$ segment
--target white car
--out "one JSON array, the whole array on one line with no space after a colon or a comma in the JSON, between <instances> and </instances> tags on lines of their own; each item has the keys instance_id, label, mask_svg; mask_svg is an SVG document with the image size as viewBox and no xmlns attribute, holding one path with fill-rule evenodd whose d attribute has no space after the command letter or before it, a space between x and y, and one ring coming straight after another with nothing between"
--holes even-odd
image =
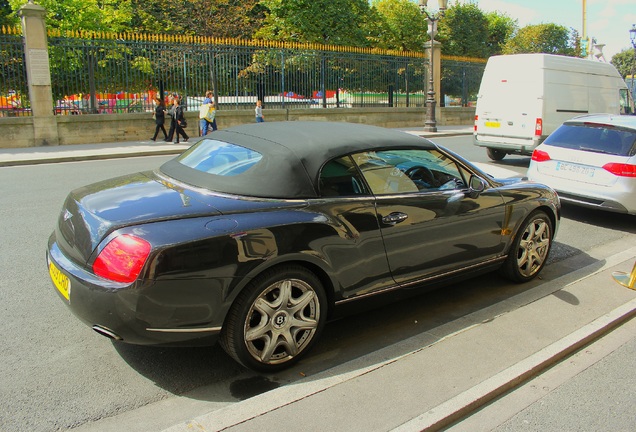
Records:
<instances>
[{"instance_id":1,"label":"white car","mask_svg":"<svg viewBox=\"0 0 636 432\"><path fill-rule=\"evenodd\" d=\"M528 171L528 177L532 180L546 184L556 190L563 202L598 209L621 213L636 214L636 116L622 116L607 114L595 114L577 117L565 122L534 150Z\"/></svg>"}]
</instances>

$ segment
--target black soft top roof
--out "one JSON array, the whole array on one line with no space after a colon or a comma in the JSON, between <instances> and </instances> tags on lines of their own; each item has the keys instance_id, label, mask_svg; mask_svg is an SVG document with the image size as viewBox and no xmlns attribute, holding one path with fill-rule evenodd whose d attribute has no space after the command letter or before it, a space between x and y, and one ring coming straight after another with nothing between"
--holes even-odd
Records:
<instances>
[{"instance_id":1,"label":"black soft top roof","mask_svg":"<svg viewBox=\"0 0 636 432\"><path fill-rule=\"evenodd\" d=\"M161 171L181 181L218 192L249 196L271 198L309 198L317 196L316 183L320 169L326 161L344 155L372 149L411 148L431 148L435 146L427 140L404 132L373 126L340 122L299 122L270 122L242 125L215 132L207 138L235 144L255 150L263 156L260 162L247 171L239 175L228 177L202 172L179 163L177 158L168 162L161 167Z\"/></svg>"}]
</instances>

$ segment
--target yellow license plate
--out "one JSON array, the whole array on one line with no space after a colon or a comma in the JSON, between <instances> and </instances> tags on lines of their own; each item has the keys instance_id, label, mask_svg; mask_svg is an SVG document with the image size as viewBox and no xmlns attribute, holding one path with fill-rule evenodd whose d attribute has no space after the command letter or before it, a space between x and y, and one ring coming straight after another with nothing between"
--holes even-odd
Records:
<instances>
[{"instance_id":1,"label":"yellow license plate","mask_svg":"<svg viewBox=\"0 0 636 432\"><path fill-rule=\"evenodd\" d=\"M49 270L50 276L54 284L63 297L69 300L70 298L70 282L69 278L60 271L51 260L49 266Z\"/></svg>"},{"instance_id":2,"label":"yellow license plate","mask_svg":"<svg viewBox=\"0 0 636 432\"><path fill-rule=\"evenodd\" d=\"M500 128L500 122L496 121L487 121L483 124L485 124L485 127L498 128Z\"/></svg>"}]
</instances>

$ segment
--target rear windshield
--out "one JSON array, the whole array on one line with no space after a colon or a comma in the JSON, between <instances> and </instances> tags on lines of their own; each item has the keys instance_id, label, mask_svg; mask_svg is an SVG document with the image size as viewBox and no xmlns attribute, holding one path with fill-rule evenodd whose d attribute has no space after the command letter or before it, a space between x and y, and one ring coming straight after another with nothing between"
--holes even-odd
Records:
<instances>
[{"instance_id":1,"label":"rear windshield","mask_svg":"<svg viewBox=\"0 0 636 432\"><path fill-rule=\"evenodd\" d=\"M214 140L205 140L198 145L192 147L177 159L179 163L202 172L223 176L234 176L242 173L248 170L256 164L262 159L262 155L254 150L233 144Z\"/></svg>"},{"instance_id":2,"label":"rear windshield","mask_svg":"<svg viewBox=\"0 0 636 432\"><path fill-rule=\"evenodd\" d=\"M600 153L624 156L633 156L636 152L636 132L631 130L605 127L601 125L572 125L564 124L555 131L546 139L545 144L558 147Z\"/></svg>"}]
</instances>

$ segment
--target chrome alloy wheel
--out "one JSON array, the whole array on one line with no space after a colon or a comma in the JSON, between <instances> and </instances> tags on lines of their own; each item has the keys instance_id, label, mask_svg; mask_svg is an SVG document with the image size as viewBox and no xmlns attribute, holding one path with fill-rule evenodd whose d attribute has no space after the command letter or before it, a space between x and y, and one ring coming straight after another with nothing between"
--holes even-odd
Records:
<instances>
[{"instance_id":1,"label":"chrome alloy wheel","mask_svg":"<svg viewBox=\"0 0 636 432\"><path fill-rule=\"evenodd\" d=\"M320 301L311 285L299 279L283 279L269 286L256 298L247 314L244 327L244 339L249 353L259 362L265 364L274 364L283 363L300 354L312 340L318 327L320 319Z\"/></svg>"},{"instance_id":2,"label":"chrome alloy wheel","mask_svg":"<svg viewBox=\"0 0 636 432\"><path fill-rule=\"evenodd\" d=\"M516 254L517 258L517 266L521 274L525 277L531 277L541 269L543 264L547 258L551 243L551 227L545 218L537 217L527 224L520 240Z\"/></svg>"}]
</instances>

